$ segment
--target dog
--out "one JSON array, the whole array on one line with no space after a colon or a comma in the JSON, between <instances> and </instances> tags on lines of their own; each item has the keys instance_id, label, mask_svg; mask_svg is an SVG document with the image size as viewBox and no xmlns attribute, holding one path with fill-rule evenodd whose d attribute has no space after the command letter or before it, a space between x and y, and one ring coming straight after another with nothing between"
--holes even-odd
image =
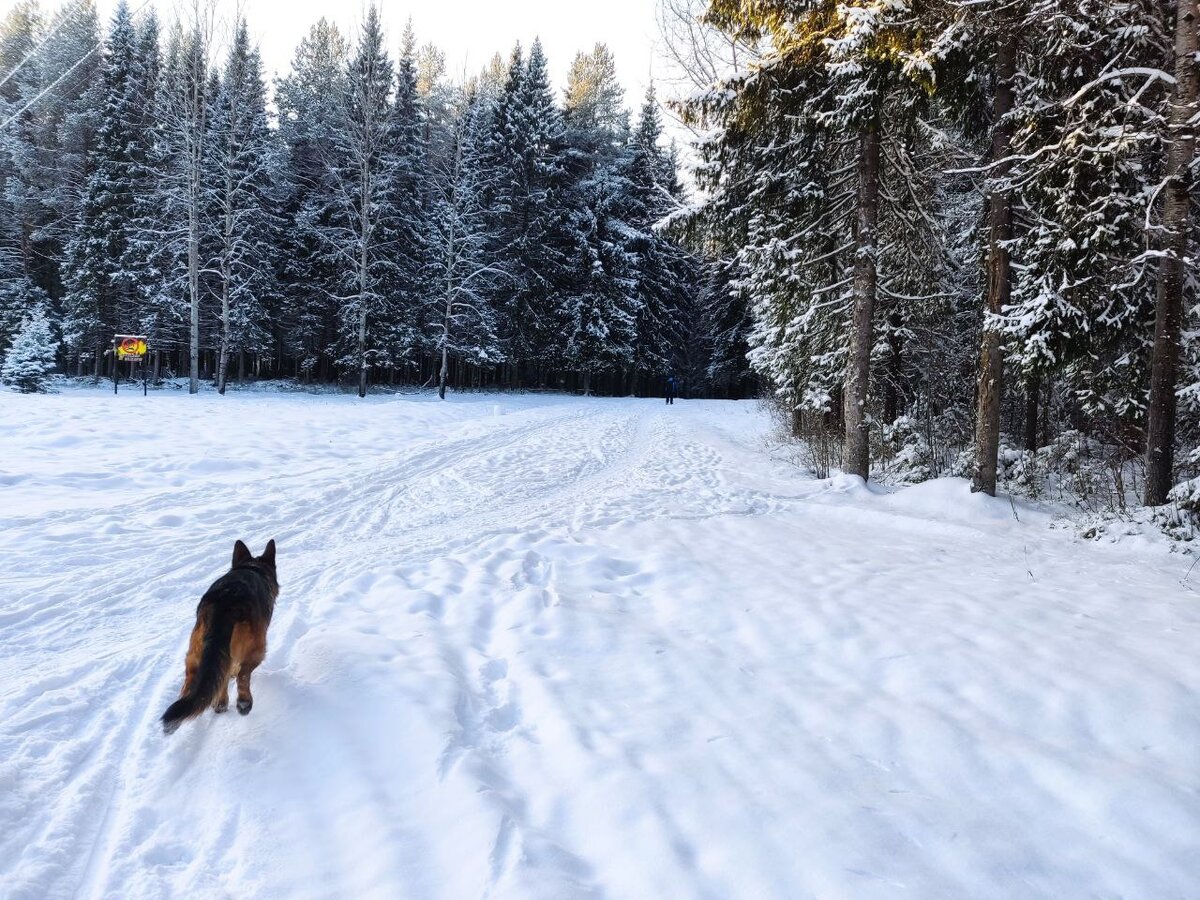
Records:
<instances>
[{"instance_id":1,"label":"dog","mask_svg":"<svg viewBox=\"0 0 1200 900\"><path fill-rule=\"evenodd\" d=\"M237 678L237 710L243 715L249 714L253 705L250 683L252 672L263 661L266 651L266 635L279 589L276 570L276 545L272 538L261 556L255 557L240 539L234 544L231 570L215 581L205 593L199 603L185 661L185 678L180 696L160 717L164 732L171 735L182 722L200 715L210 705L216 714L228 710L228 681Z\"/></svg>"}]
</instances>

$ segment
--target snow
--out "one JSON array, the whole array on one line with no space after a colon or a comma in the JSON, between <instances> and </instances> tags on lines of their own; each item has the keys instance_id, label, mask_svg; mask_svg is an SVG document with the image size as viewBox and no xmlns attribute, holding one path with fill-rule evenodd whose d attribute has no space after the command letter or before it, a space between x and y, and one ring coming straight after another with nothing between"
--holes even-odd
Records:
<instances>
[{"instance_id":1,"label":"snow","mask_svg":"<svg viewBox=\"0 0 1200 900\"><path fill-rule=\"evenodd\" d=\"M1032 506L970 495L965 482L948 479L891 492L846 476L818 482L770 455L767 418L754 403L583 399L550 396L352 397L293 394L106 394L103 387L42 397L0 394L0 895L6 898L187 897L1157 897L1193 897L1200 856L1200 600L1184 581L1189 561L1152 548L1082 542ZM257 552L276 537L282 591L249 717L207 715L164 738L156 720L178 690L194 605L241 537Z\"/></svg>"}]
</instances>

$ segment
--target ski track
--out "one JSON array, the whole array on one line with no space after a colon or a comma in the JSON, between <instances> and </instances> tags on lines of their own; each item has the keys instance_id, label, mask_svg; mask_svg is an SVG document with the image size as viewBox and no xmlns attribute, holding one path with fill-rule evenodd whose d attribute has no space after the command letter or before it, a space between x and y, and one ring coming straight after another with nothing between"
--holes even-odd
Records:
<instances>
[{"instance_id":1,"label":"ski track","mask_svg":"<svg viewBox=\"0 0 1200 900\"><path fill-rule=\"evenodd\" d=\"M143 400L75 390L54 398L0 397L0 898L174 897L1190 897L1200 868L1200 606L1179 581L1187 564L1158 550L1080 544L1031 506L1014 523L1007 502L967 496L962 484L937 483L888 495L849 479L809 480L765 453L766 418L751 404L515 397L391 401L256 395L148 398L153 436L131 444L105 426ZM206 715L165 739L156 720L177 690L195 603L240 536L258 553L269 536L278 539L282 591L250 717Z\"/></svg>"}]
</instances>

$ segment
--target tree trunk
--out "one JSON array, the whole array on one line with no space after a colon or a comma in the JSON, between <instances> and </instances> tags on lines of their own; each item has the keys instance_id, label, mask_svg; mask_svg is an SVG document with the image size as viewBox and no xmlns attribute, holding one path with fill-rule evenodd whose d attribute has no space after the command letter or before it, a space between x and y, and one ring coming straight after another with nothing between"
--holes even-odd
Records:
<instances>
[{"instance_id":1,"label":"tree trunk","mask_svg":"<svg viewBox=\"0 0 1200 900\"><path fill-rule=\"evenodd\" d=\"M1040 401L1040 379L1034 377L1026 388L1024 410L1023 446L1025 450L1032 452L1038 449Z\"/></svg>"},{"instance_id":2,"label":"tree trunk","mask_svg":"<svg viewBox=\"0 0 1200 900\"><path fill-rule=\"evenodd\" d=\"M899 333L902 323L899 314L893 313L890 319L887 343L889 351L888 370L884 388L884 402L883 419L888 425L893 424L899 416L900 398L900 385L903 368L903 341Z\"/></svg>"},{"instance_id":3,"label":"tree trunk","mask_svg":"<svg viewBox=\"0 0 1200 900\"><path fill-rule=\"evenodd\" d=\"M865 479L869 477L869 428L866 418L876 292L876 243L878 214L880 138L877 126L873 124L861 133L859 141L856 240L856 251L853 282L854 308L846 380L845 429L843 469L848 473L858 475Z\"/></svg>"},{"instance_id":4,"label":"tree trunk","mask_svg":"<svg viewBox=\"0 0 1200 900\"><path fill-rule=\"evenodd\" d=\"M1012 231L1012 214L1009 190L1003 182L1008 173L1013 128L1007 117L1013 106L1013 83L1017 50L1017 31L1006 18L999 25L1002 32L996 58L996 91L993 103L993 132L992 151L995 181L989 196L989 229L988 278L978 378L978 396L975 443L976 461L972 489L994 496L996 492L1003 378L1003 361L1000 335L988 317L999 313L1009 300L1011 288L1009 253L1003 243L1010 239Z\"/></svg>"},{"instance_id":5,"label":"tree trunk","mask_svg":"<svg viewBox=\"0 0 1200 900\"><path fill-rule=\"evenodd\" d=\"M439 399L445 399L448 370L448 349L453 313L453 305L455 293L454 262L457 251L456 242L456 221L452 215L447 243L446 260L445 304L441 356L441 366L439 376ZM457 179L462 163L462 141L456 145L454 190L457 191ZM457 205L457 194L454 199Z\"/></svg>"},{"instance_id":6,"label":"tree trunk","mask_svg":"<svg viewBox=\"0 0 1200 900\"><path fill-rule=\"evenodd\" d=\"M1038 440L1039 408L1040 378L1035 376L1030 379L1026 392L1024 434L1024 445L1025 449L1032 452L1037 450L1039 445Z\"/></svg>"},{"instance_id":7,"label":"tree trunk","mask_svg":"<svg viewBox=\"0 0 1200 900\"><path fill-rule=\"evenodd\" d=\"M199 389L199 310L200 298L199 273L200 205L202 201L201 184L202 176L204 121L204 74L199 53L195 53L191 91L191 106L185 127L188 131L189 151L188 195L188 278L190 307L189 318L189 394L197 394Z\"/></svg>"},{"instance_id":8,"label":"tree trunk","mask_svg":"<svg viewBox=\"0 0 1200 900\"><path fill-rule=\"evenodd\" d=\"M223 271L222 276L222 296L221 300L222 306L222 332L217 375L217 387L219 395L224 395L226 388L230 338L230 314L228 288L228 279Z\"/></svg>"},{"instance_id":9,"label":"tree trunk","mask_svg":"<svg viewBox=\"0 0 1200 900\"><path fill-rule=\"evenodd\" d=\"M370 205L372 196L369 154L363 154L363 161L360 165L360 216L361 220L359 269L358 276L359 297L357 351L359 367L358 396L365 399L367 383L367 359L366 354L367 332L367 295L370 254L369 247L372 230L370 215Z\"/></svg>"},{"instance_id":10,"label":"tree trunk","mask_svg":"<svg viewBox=\"0 0 1200 900\"><path fill-rule=\"evenodd\" d=\"M189 212L189 230L188 253L190 310L189 315L189 394L198 394L199 374L199 325L198 226L196 205L194 202Z\"/></svg>"},{"instance_id":11,"label":"tree trunk","mask_svg":"<svg viewBox=\"0 0 1200 900\"><path fill-rule=\"evenodd\" d=\"M234 238L233 232L232 197L234 191L231 168L232 149L229 153L230 158L224 166L225 181L223 203L224 208L223 227L223 235L224 245L221 257L221 315L222 333L217 378L219 394L224 395L226 389L231 331L230 287L231 275L229 264L229 255L232 251Z\"/></svg>"},{"instance_id":12,"label":"tree trunk","mask_svg":"<svg viewBox=\"0 0 1200 900\"><path fill-rule=\"evenodd\" d=\"M1200 26L1200 3L1196 0L1178 0L1175 35L1175 87L1169 122L1172 139L1168 153L1163 221L1163 251L1159 265L1147 425L1145 502L1149 507L1166 503L1173 482L1177 375L1179 358L1185 274L1184 266L1189 240L1189 208L1191 201L1190 167L1195 153L1195 125L1191 120L1200 113L1200 65L1197 61Z\"/></svg>"}]
</instances>

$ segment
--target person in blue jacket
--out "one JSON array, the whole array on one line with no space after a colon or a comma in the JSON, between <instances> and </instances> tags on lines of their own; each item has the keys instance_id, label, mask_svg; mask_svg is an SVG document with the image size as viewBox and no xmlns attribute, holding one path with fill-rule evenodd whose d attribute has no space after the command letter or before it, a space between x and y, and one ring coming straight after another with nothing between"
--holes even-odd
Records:
<instances>
[{"instance_id":1,"label":"person in blue jacket","mask_svg":"<svg viewBox=\"0 0 1200 900\"><path fill-rule=\"evenodd\" d=\"M665 402L669 405L673 405L676 392L676 383L673 375L668 375L666 380L665 395Z\"/></svg>"}]
</instances>

